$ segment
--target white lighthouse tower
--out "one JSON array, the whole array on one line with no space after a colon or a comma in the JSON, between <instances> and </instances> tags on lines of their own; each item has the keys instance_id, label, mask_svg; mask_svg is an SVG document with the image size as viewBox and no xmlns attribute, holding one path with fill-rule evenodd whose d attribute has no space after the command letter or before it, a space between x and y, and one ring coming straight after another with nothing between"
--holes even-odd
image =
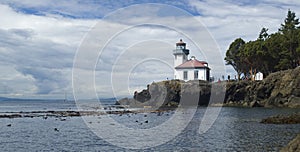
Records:
<instances>
[{"instance_id":1,"label":"white lighthouse tower","mask_svg":"<svg viewBox=\"0 0 300 152\"><path fill-rule=\"evenodd\" d=\"M184 63L188 60L189 51L190 50L186 49L186 43L183 42L181 38L180 41L176 43L176 48L177 49L173 50L173 54L175 58L174 61L174 68ZM175 72L174 77L175 79L179 79L180 77L176 71Z\"/></svg>"}]
</instances>

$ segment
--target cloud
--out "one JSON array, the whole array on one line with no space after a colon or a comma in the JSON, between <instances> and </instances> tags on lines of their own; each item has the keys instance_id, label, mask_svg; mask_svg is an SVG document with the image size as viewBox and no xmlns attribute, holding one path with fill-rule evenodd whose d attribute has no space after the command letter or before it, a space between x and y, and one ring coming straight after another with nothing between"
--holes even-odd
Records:
<instances>
[{"instance_id":1,"label":"cloud","mask_svg":"<svg viewBox=\"0 0 300 152\"><path fill-rule=\"evenodd\" d=\"M260 31L263 27L269 28L269 33L273 33L277 31L286 16L287 10L290 9L295 12L299 16L300 12L299 5L300 7L300 2L295 0L286 1L282 0L273 0L251 1L245 1L229 0L225 1L209 0L200 1L196 0L190 0L189 5L198 12L201 16L197 16L207 27L210 32L213 36L220 47L224 56L230 44L235 39L240 37L247 41L254 40L257 38ZM235 75L235 72L232 67L228 66L227 69L229 75Z\"/></svg>"},{"instance_id":2,"label":"cloud","mask_svg":"<svg viewBox=\"0 0 300 152\"><path fill-rule=\"evenodd\" d=\"M77 48L82 45L81 41L92 26L100 22L103 28L100 34L96 33L95 39L88 44L90 48L97 47L102 37L119 28L128 28L113 37L101 55L95 69L96 81L96 90L101 97L113 97L113 92L110 79L114 78L113 83L123 84L119 87L113 87L119 96L131 96L134 90L145 88L146 84L155 81L164 80L168 77L172 78L173 73L163 61L172 64L172 51L179 38L183 38L187 43L192 55L201 60L207 60L212 68L212 73L217 78L222 75L217 71L223 67L218 66L218 62L214 60L216 55L209 51L216 51L216 46L211 47L207 43L206 35L199 34L200 46L193 45L193 39L183 34L196 33L202 30L208 30L220 48L220 54L224 55L230 43L236 38L241 37L247 41L255 39L262 27L268 27L270 32L275 32L283 21L289 8L298 15L300 14L300 3L295 0L284 1L280 0L246 1L228 0L218 1L214 0L204 1L193 0L183 1L166 0L162 3L173 5L190 13L195 16L191 18L176 14L176 9L169 11L163 7L152 9L142 7L143 14L137 14L138 10L129 12L123 15L111 13L115 10L134 4L153 2L151 3L161 3L157 0L129 1L124 2L120 0L114 1L49 0L39 1L25 0L21 1L15 0L2 0L0 4L0 14L5 14L0 19L0 70L6 72L0 73L0 94L34 96L46 95L53 97L63 97L62 92L67 91L72 93L72 75L73 61ZM78 70L83 76L78 87L83 97L88 98L95 91L93 87L86 86L84 77L88 76L91 68L87 61L82 60ZM143 25L129 28L127 27L132 24L149 23L149 19L154 18L158 21L177 26L188 33L178 33L177 29L160 26ZM98 58L86 49L82 54L88 58ZM198 20L204 24L207 29L191 22L192 18ZM234 75L234 70L228 66L228 74ZM154 58L159 60L144 60ZM109 13L110 17L104 17ZM108 19L103 21L102 17ZM115 75L111 76L113 70ZM147 14L148 17L142 16Z\"/></svg>"},{"instance_id":3,"label":"cloud","mask_svg":"<svg viewBox=\"0 0 300 152\"><path fill-rule=\"evenodd\" d=\"M24 75L26 76L28 75L32 77L37 88L37 94L50 94L54 91L55 91L59 90L63 92L63 90L67 88L70 82L69 81L69 76L66 74L65 74L63 70L57 70L51 69L51 70L44 68L36 68L32 67L26 68L20 66L20 67L15 68Z\"/></svg>"},{"instance_id":4,"label":"cloud","mask_svg":"<svg viewBox=\"0 0 300 152\"><path fill-rule=\"evenodd\" d=\"M114 11L118 9L122 9L129 6L137 4L150 3L155 3L171 5L181 8L192 13L196 12L188 7L187 1L183 1L165 0L164 1L158 0L125 0L127 1L121 0L106 1L100 0L71 0L73 1L67 0L42 0L44 1L36 0L21 0L23 1L15 0L2 0L0 3L4 4L9 6L18 12L21 12L27 14L33 14L41 16L60 16L68 18L79 18L90 19L101 18Z\"/></svg>"},{"instance_id":5,"label":"cloud","mask_svg":"<svg viewBox=\"0 0 300 152\"><path fill-rule=\"evenodd\" d=\"M57 93L67 88L70 93L71 91L71 72L73 61L73 59L76 49L84 35L95 22L90 20L77 20L65 18L57 18L24 14L15 11L11 8L5 5L0 5L0 13L6 15L1 17L0 30L0 64L6 66L5 73L0 73L0 81L8 82L1 87L0 85L0 92L7 92L8 88L13 94L23 94L27 96L33 96L36 94L44 95ZM4 79L5 75L10 75L11 79L10 80ZM27 91L23 89L27 87ZM14 75L20 75L17 77Z\"/></svg>"}]
</instances>

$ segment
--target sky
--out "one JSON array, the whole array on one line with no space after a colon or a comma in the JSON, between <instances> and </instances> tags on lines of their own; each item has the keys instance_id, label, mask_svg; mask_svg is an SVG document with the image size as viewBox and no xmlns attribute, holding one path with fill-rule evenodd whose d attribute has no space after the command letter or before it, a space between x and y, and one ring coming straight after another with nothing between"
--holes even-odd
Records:
<instances>
[{"instance_id":1,"label":"sky","mask_svg":"<svg viewBox=\"0 0 300 152\"><path fill-rule=\"evenodd\" d=\"M74 91L80 94L78 98L92 98L94 93L100 98L120 97L132 96L133 92L146 88L146 85L154 81L173 79L173 69L172 65L173 59L172 51L175 47L175 43L181 38L186 42L191 54L196 56L198 60L207 60L212 69L212 75L219 78L223 69L218 66L214 59L215 54L211 52L208 40L214 40L222 59L231 42L240 37L246 41L255 40L263 27L269 28L269 33L276 32L285 18L289 8L296 13L296 16L300 16L300 0L246 0L242 1L234 0L181 0L177 1L167 0L162 2L158 0L67 0L1 0L0 5L0 97L27 98L64 98L65 94L72 99ZM201 39L200 46L194 43L193 39L199 30L207 30L198 38ZM224 75L234 76L235 72L230 66L226 66ZM90 53L83 47L91 35L92 39L87 46L95 51ZM165 4L157 8L146 7L146 3ZM153 18L162 25L148 25L149 18ZM87 80L92 69L94 80ZM110 35L115 35L110 39L104 41L102 40ZM190 14L183 16L182 11ZM86 84L93 81L93 86ZM180 29L186 32L180 34ZM192 37L186 33L192 33ZM89 61L95 61L92 65ZM138 9L133 9L136 5Z\"/></svg>"}]
</instances>

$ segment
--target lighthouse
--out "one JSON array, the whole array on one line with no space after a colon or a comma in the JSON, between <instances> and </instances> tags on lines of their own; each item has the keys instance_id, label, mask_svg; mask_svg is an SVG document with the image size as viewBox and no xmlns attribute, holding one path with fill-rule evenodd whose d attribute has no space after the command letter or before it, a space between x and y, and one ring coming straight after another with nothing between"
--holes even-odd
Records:
<instances>
[{"instance_id":1,"label":"lighthouse","mask_svg":"<svg viewBox=\"0 0 300 152\"><path fill-rule=\"evenodd\" d=\"M181 38L180 41L176 43L176 48L177 49L173 50L173 54L175 58L174 61L174 67L175 67L187 61L188 59L189 51L190 50L186 49L186 43L183 42Z\"/></svg>"},{"instance_id":2,"label":"lighthouse","mask_svg":"<svg viewBox=\"0 0 300 152\"><path fill-rule=\"evenodd\" d=\"M209 81L210 73L210 68L208 67L208 63L204 61L201 61L197 60L195 56L192 56L191 59L188 59L189 51L190 50L186 48L186 43L183 42L181 38L176 44L176 47L174 51L173 49L174 61L174 79L179 79L187 81L190 80L202 80Z\"/></svg>"},{"instance_id":3,"label":"lighthouse","mask_svg":"<svg viewBox=\"0 0 300 152\"><path fill-rule=\"evenodd\" d=\"M174 51L173 49L174 61L174 69L178 66L187 61L188 59L189 51L190 50L186 49L186 43L183 42L181 38L179 41L179 42L176 43L176 47ZM176 79L180 79L180 77L179 73L175 70L174 77Z\"/></svg>"}]
</instances>

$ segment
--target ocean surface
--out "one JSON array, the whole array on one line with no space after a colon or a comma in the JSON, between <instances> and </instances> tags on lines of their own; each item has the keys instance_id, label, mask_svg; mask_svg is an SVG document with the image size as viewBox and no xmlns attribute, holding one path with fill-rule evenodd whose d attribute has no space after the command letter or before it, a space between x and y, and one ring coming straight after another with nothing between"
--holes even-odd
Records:
<instances>
[{"instance_id":1,"label":"ocean surface","mask_svg":"<svg viewBox=\"0 0 300 152\"><path fill-rule=\"evenodd\" d=\"M300 110L300 109L284 109L275 108L271 109L263 108L237 108L223 107L218 117L212 126L207 132L200 134L197 132L206 108L200 106L197 110L193 118L183 131L169 141L160 145L146 149L142 149L144 151L277 151L286 144L300 132L300 124L291 125L259 124L260 120L269 116L292 113ZM101 119L104 115L96 116L70 117L58 118L60 117L49 117L46 119L42 117L6 118L0 118L0 151L97 151L141 151L141 149L129 149L119 147L97 136L84 121L83 117L94 117L98 119L97 123L103 123ZM30 101L32 100L12 101L0 101L0 114L15 112L48 111L52 110L56 111L77 110L75 102L54 100L48 101L40 100ZM130 128L148 129L155 127L170 119L173 115L175 111L167 111L160 113L142 113L114 114L108 115L115 121L105 126L114 126L116 121ZM110 109L114 101L105 101L104 105L105 109ZM138 142L134 143L127 143L131 145L135 144L137 145L141 143ZM151 140L159 140L160 137L155 137ZM125 143L133 140L124 140ZM133 139L136 137L128 135ZM171 127L170 130L175 129Z\"/></svg>"}]
</instances>

